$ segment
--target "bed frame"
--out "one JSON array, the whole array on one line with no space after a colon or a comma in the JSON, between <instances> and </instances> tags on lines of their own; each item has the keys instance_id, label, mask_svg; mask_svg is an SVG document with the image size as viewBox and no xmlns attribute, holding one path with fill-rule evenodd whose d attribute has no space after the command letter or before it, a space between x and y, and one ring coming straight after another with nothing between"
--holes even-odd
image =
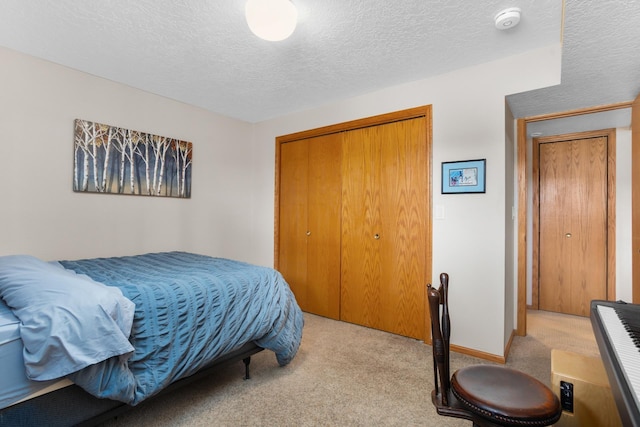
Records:
<instances>
[{"instance_id":1,"label":"bed frame","mask_svg":"<svg viewBox=\"0 0 640 427\"><path fill-rule=\"evenodd\" d=\"M78 386L72 385L0 410L0 426L38 426L45 425L53 427L74 426L95 426L136 407L114 400L97 398L89 394ZM251 342L246 344L236 351L220 357L207 366L191 376L176 381L154 396L142 402L139 406L153 399L157 396L171 392L206 376L217 370L222 366L243 360L245 367L245 374L244 379L250 379L249 365L251 356L264 349Z\"/></svg>"}]
</instances>

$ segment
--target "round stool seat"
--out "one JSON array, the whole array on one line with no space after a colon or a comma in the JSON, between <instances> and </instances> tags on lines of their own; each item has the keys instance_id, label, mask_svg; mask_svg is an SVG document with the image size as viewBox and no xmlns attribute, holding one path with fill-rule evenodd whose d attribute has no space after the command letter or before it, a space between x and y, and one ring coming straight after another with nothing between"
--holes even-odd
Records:
<instances>
[{"instance_id":1,"label":"round stool seat","mask_svg":"<svg viewBox=\"0 0 640 427\"><path fill-rule=\"evenodd\" d=\"M487 365L475 365L459 369L454 373L451 379L451 390L461 404L476 413L488 419L506 426L544 426L554 424L560 417L561 413L560 402L553 392L546 386L536 379L522 372L501 366Z\"/></svg>"}]
</instances>

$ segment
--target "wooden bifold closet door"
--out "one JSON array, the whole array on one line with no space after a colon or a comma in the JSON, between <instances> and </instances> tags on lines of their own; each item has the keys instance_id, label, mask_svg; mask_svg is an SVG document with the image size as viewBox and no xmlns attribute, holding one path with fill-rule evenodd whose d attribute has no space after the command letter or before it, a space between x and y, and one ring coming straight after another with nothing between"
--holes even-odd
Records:
<instances>
[{"instance_id":1,"label":"wooden bifold closet door","mask_svg":"<svg viewBox=\"0 0 640 427\"><path fill-rule=\"evenodd\" d=\"M280 237L279 254L279 269L289 284L301 308L305 311L335 319L339 319L340 294L340 185L341 134L337 133L282 144L280 154L280 199L279 222Z\"/></svg>"},{"instance_id":2,"label":"wooden bifold closet door","mask_svg":"<svg viewBox=\"0 0 640 427\"><path fill-rule=\"evenodd\" d=\"M426 251L425 228L428 188L424 117L360 129L346 133L342 148L343 159L342 210L342 232L341 319L350 322L420 339L424 338L424 287Z\"/></svg>"},{"instance_id":3,"label":"wooden bifold closet door","mask_svg":"<svg viewBox=\"0 0 640 427\"><path fill-rule=\"evenodd\" d=\"M282 137L277 140L278 185L276 221L276 266L290 285L303 311L419 339L427 339L425 286L431 275L430 240L430 107L419 108ZM316 137L315 132L326 132Z\"/></svg>"},{"instance_id":4,"label":"wooden bifold closet door","mask_svg":"<svg viewBox=\"0 0 640 427\"><path fill-rule=\"evenodd\" d=\"M595 299L607 300L607 137L596 137L539 144L539 309L589 317L591 301Z\"/></svg>"}]
</instances>

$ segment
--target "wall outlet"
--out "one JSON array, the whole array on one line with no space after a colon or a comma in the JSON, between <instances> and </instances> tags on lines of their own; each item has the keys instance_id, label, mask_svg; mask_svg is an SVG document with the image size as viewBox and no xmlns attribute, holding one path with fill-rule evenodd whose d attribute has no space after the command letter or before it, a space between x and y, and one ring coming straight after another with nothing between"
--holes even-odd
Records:
<instances>
[{"instance_id":1,"label":"wall outlet","mask_svg":"<svg viewBox=\"0 0 640 427\"><path fill-rule=\"evenodd\" d=\"M561 406L563 410L568 412L573 413L574 407L573 390L573 384L565 381L560 381L560 394Z\"/></svg>"}]
</instances>

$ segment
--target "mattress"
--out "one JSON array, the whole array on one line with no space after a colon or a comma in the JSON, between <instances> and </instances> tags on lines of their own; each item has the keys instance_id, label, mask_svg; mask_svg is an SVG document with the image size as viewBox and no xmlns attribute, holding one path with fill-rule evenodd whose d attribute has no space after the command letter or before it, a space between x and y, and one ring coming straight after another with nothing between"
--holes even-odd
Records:
<instances>
[{"instance_id":1,"label":"mattress","mask_svg":"<svg viewBox=\"0 0 640 427\"><path fill-rule=\"evenodd\" d=\"M73 384L67 379L37 382L26 378L23 354L23 347L19 331L19 321L1 298L0 300L0 365L2 369L2 375L0 375L0 409L40 395Z\"/></svg>"}]
</instances>

